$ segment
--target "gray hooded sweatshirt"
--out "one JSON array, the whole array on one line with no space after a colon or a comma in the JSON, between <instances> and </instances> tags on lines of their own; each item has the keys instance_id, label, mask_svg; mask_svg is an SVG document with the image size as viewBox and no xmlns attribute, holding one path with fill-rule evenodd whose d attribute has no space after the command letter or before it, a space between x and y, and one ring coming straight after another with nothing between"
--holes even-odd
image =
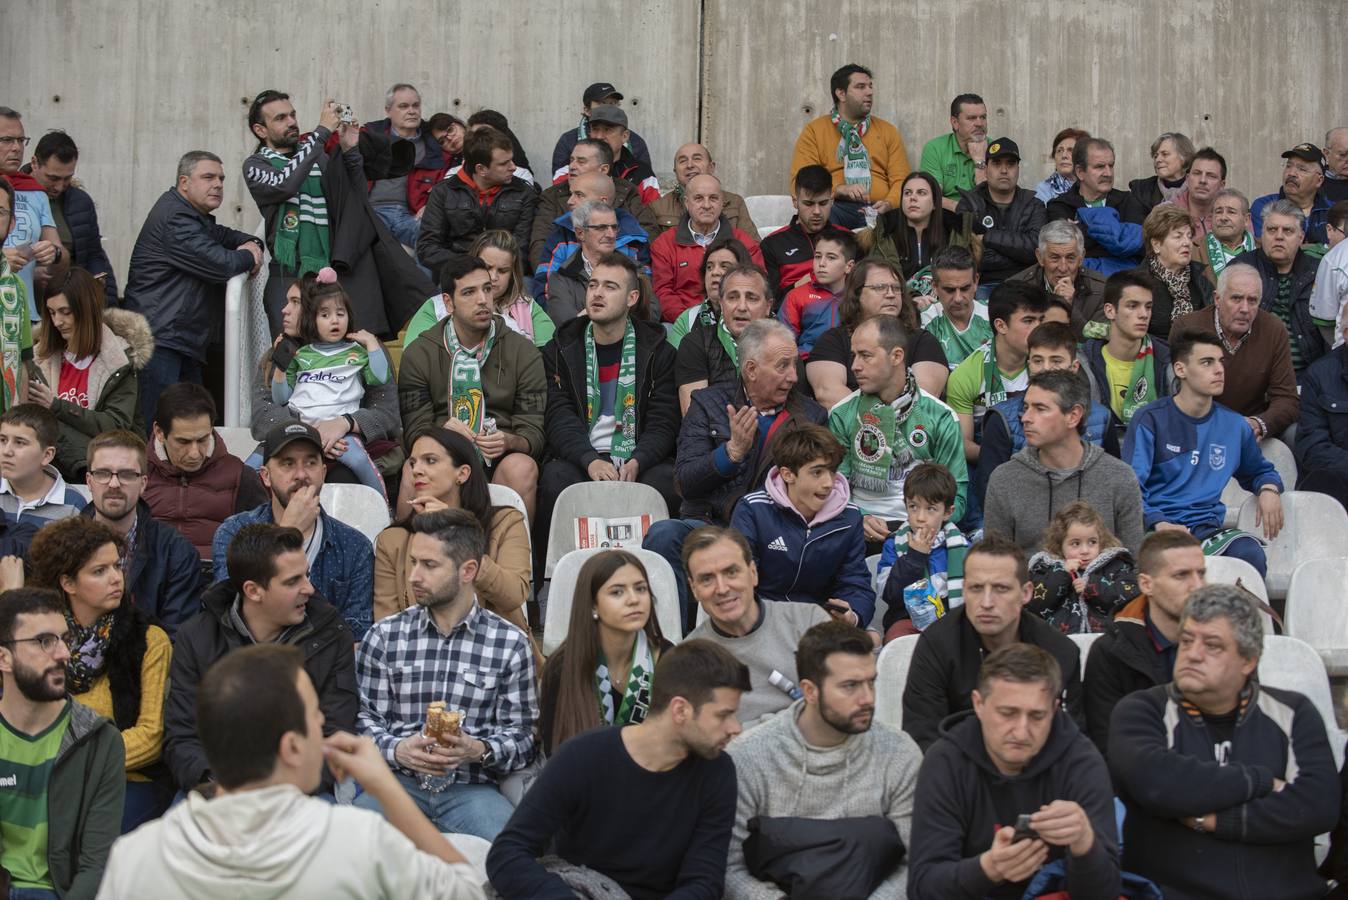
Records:
<instances>
[{"instance_id":1,"label":"gray hooded sweatshirt","mask_svg":"<svg viewBox=\"0 0 1348 900\"><path fill-rule=\"evenodd\" d=\"M1054 515L1064 507L1079 499L1088 501L1099 513L1108 527L1135 557L1144 534L1141 493L1136 474L1128 464L1107 454L1098 446L1087 443L1080 467L1064 476L1050 470L1041 463L1037 449L1027 445L1008 461L995 469L989 480L984 505L984 532L997 532L1016 541L1029 555L1041 549L1041 537Z\"/></svg>"}]
</instances>

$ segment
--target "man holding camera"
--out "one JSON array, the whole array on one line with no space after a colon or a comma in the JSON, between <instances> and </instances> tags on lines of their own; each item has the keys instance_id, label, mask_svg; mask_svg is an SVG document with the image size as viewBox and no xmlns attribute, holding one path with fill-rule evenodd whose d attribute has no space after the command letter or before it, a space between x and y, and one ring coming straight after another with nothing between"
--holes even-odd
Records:
<instances>
[{"instance_id":1,"label":"man holding camera","mask_svg":"<svg viewBox=\"0 0 1348 900\"><path fill-rule=\"evenodd\" d=\"M914 900L962 898L1020 898L1035 879L1035 896L1063 890L1075 899L1108 900L1119 897L1121 876L1111 783L1104 761L1092 743L1059 708L1062 672L1053 656L1039 647L1017 642L989 654L983 662L972 698L974 710L948 722L939 740L929 748L919 773L913 816L914 827L909 848L908 896ZM1041 884L1035 877L1051 860L1061 870Z\"/></svg>"}]
</instances>

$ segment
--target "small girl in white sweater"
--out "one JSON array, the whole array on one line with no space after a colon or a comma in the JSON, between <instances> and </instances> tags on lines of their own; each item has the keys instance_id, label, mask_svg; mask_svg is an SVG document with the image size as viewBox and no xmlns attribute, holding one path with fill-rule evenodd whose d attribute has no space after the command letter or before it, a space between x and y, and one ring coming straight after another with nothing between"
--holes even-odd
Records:
<instances>
[{"instance_id":1,"label":"small girl in white sweater","mask_svg":"<svg viewBox=\"0 0 1348 900\"><path fill-rule=\"evenodd\" d=\"M361 407L365 385L385 385L391 377L390 361L380 341L366 330L355 330L350 300L330 267L325 267L312 278L306 278L301 298L300 347L283 373L278 367L272 381L273 402L287 405L304 423L312 424L343 417L352 425L351 415ZM354 430L338 441L335 446L345 443L345 449L334 457L354 473L360 482L386 494L384 482Z\"/></svg>"}]
</instances>

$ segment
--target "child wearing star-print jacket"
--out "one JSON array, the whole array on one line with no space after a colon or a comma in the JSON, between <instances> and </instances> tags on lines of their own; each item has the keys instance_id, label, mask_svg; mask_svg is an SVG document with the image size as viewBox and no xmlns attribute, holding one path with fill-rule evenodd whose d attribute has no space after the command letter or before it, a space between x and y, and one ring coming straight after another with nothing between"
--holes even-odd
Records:
<instances>
[{"instance_id":1,"label":"child wearing star-print jacket","mask_svg":"<svg viewBox=\"0 0 1348 900\"><path fill-rule=\"evenodd\" d=\"M866 561L862 512L850 500L849 482L837 472L844 450L827 427L808 424L778 438L774 448L774 466L767 475L763 489L745 494L735 506L730 526L745 535L757 567L757 595L764 600L815 603L837 617L866 628L875 611L875 595Z\"/></svg>"},{"instance_id":2,"label":"child wearing star-print jacket","mask_svg":"<svg viewBox=\"0 0 1348 900\"><path fill-rule=\"evenodd\" d=\"M1065 634L1103 632L1116 611L1139 596L1136 567L1132 556L1105 524L1098 511L1086 500L1069 503L1055 515L1045 532L1042 549L1029 560L1029 569L1033 590L1028 608Z\"/></svg>"}]
</instances>

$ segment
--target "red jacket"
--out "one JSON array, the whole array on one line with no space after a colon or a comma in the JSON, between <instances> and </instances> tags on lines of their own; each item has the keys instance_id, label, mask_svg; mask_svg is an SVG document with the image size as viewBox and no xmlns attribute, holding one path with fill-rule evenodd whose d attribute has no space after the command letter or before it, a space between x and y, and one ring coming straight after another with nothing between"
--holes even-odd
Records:
<instances>
[{"instance_id":1,"label":"red jacket","mask_svg":"<svg viewBox=\"0 0 1348 900\"><path fill-rule=\"evenodd\" d=\"M677 227L663 232L651 246L651 263L653 287L659 302L662 320L673 323L685 309L703 301L705 294L700 271L705 249L694 241L689 225L689 218L685 213ZM754 263L760 266L764 265L759 245L748 233L733 227L722 216L718 236L730 234L746 247Z\"/></svg>"},{"instance_id":2,"label":"red jacket","mask_svg":"<svg viewBox=\"0 0 1348 900\"><path fill-rule=\"evenodd\" d=\"M226 450L223 440L215 433L212 452L196 473L185 473L173 466L161 452L159 445L152 445L148 453L148 481L142 497L157 520L173 526L195 546L203 559L211 560L213 539L220 524L230 516L270 501L270 496L256 472Z\"/></svg>"}]
</instances>

